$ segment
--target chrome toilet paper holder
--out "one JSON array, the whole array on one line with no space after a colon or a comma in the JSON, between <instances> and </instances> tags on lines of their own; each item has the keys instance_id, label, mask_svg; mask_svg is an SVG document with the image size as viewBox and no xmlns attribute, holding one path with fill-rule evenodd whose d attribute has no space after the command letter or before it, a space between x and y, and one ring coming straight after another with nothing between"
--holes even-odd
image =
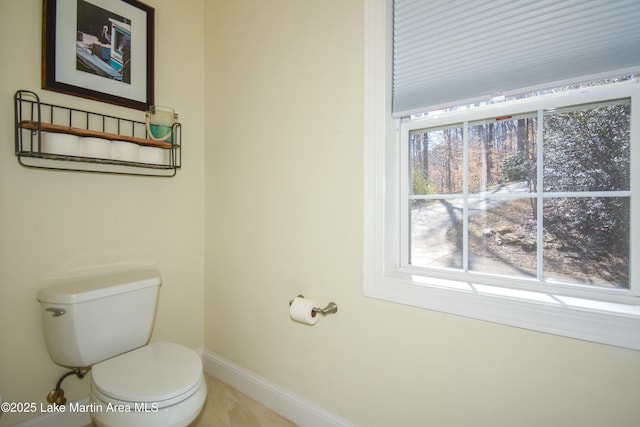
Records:
<instances>
[{"instance_id":1,"label":"chrome toilet paper holder","mask_svg":"<svg viewBox=\"0 0 640 427\"><path fill-rule=\"evenodd\" d=\"M313 307L312 310L315 313L328 314L333 313L337 313L338 309L337 304L333 302L329 302L325 308ZM304 296L302 295L297 295L297 298L304 298ZM291 306L293 302L293 300L289 300L289 305Z\"/></svg>"}]
</instances>

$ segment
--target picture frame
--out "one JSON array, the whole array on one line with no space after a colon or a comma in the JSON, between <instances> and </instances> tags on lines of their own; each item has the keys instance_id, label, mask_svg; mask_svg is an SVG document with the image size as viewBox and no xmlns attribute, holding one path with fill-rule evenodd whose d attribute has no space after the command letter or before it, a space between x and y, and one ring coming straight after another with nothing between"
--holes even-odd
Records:
<instances>
[{"instance_id":1,"label":"picture frame","mask_svg":"<svg viewBox=\"0 0 640 427\"><path fill-rule=\"evenodd\" d=\"M147 110L154 102L154 9L136 0L43 0L42 35L42 88L49 90L140 110Z\"/></svg>"}]
</instances>

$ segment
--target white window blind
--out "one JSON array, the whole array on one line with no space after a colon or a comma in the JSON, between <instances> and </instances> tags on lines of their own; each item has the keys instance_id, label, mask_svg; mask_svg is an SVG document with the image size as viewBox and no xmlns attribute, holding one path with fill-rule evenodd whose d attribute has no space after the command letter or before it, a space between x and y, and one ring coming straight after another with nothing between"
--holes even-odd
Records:
<instances>
[{"instance_id":1,"label":"white window blind","mask_svg":"<svg viewBox=\"0 0 640 427\"><path fill-rule=\"evenodd\" d=\"M457 104L469 103L526 89L535 89L600 77L637 72L640 68L640 0L487 0L479 1L457 0L394 0L393 87L393 116L398 117Z\"/></svg>"}]
</instances>

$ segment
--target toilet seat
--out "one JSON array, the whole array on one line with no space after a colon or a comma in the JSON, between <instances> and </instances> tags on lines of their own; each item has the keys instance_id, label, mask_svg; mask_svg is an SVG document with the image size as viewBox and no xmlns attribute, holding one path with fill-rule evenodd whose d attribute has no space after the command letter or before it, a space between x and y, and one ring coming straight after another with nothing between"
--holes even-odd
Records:
<instances>
[{"instance_id":1,"label":"toilet seat","mask_svg":"<svg viewBox=\"0 0 640 427\"><path fill-rule=\"evenodd\" d=\"M155 408L161 408L173 405L188 398L200 388L204 380L201 360L193 350L179 344L164 342L156 342L111 359L95 364L92 368L92 385L96 393L105 397L110 400L114 399L123 402L137 402L153 404Z\"/></svg>"}]
</instances>

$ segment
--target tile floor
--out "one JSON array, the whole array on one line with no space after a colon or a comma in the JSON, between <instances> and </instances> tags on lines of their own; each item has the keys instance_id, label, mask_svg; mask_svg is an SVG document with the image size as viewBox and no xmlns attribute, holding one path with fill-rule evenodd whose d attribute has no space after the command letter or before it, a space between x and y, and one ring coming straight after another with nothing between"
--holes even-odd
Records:
<instances>
[{"instance_id":1,"label":"tile floor","mask_svg":"<svg viewBox=\"0 0 640 427\"><path fill-rule=\"evenodd\" d=\"M281 417L252 399L209 375L205 375L208 389L207 399L203 409L199 416L189 427L295 427L295 424Z\"/></svg>"},{"instance_id":2,"label":"tile floor","mask_svg":"<svg viewBox=\"0 0 640 427\"><path fill-rule=\"evenodd\" d=\"M205 374L208 390L206 402L199 416L189 427L296 427L295 424L283 418L267 408L231 387L209 375ZM96 427L92 423L84 427Z\"/></svg>"}]
</instances>

